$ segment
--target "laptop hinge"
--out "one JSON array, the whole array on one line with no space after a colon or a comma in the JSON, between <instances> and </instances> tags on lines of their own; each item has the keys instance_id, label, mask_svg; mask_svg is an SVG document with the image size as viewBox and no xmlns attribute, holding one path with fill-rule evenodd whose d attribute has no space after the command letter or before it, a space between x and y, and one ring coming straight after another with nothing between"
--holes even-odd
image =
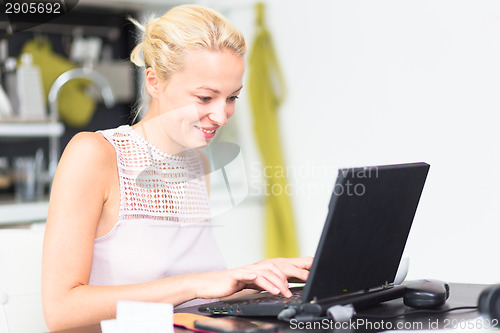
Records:
<instances>
[{"instance_id":1,"label":"laptop hinge","mask_svg":"<svg viewBox=\"0 0 500 333\"><path fill-rule=\"evenodd\" d=\"M394 287L394 284L387 281L384 284L374 288L368 289L364 289L361 291L356 292L348 294L339 295L337 296L331 297L331 299L340 299L344 297L356 296L362 294L367 294L392 288ZM319 303L317 296L314 296L313 299L307 302L311 304L315 304Z\"/></svg>"},{"instance_id":2,"label":"laptop hinge","mask_svg":"<svg viewBox=\"0 0 500 333\"><path fill-rule=\"evenodd\" d=\"M364 291L367 292L371 292L393 288L394 286L394 284L387 281L382 285L381 285L378 287L372 288Z\"/></svg>"}]
</instances>

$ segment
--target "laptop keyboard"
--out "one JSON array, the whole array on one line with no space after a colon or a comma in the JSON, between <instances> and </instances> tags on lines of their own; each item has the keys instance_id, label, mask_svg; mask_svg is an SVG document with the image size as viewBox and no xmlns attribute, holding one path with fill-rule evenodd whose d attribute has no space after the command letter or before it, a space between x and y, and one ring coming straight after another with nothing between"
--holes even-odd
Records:
<instances>
[{"instance_id":1,"label":"laptop keyboard","mask_svg":"<svg viewBox=\"0 0 500 333\"><path fill-rule=\"evenodd\" d=\"M267 293L254 294L244 299L237 299L221 301L200 306L199 311L217 315L218 314L222 314L239 315L244 313L242 312L248 313L248 310L242 310L245 309L265 309L265 313L272 315L277 315L282 308L287 307L287 305L301 303L302 294L303 288L291 288L292 296L293 297L287 298L282 295L274 295ZM269 308L274 307L274 311Z\"/></svg>"},{"instance_id":2,"label":"laptop keyboard","mask_svg":"<svg viewBox=\"0 0 500 333\"><path fill-rule=\"evenodd\" d=\"M259 298L246 300L237 302L240 304L287 304L300 303L301 301L303 288L298 290L291 290L292 294L291 298L287 298L280 294L278 295L267 294Z\"/></svg>"}]
</instances>

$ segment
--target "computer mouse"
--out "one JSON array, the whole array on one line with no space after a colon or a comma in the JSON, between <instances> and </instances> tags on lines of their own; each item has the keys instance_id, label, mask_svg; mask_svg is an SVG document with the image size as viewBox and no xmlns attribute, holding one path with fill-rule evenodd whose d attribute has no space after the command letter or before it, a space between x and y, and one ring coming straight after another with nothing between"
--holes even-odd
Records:
<instances>
[{"instance_id":1,"label":"computer mouse","mask_svg":"<svg viewBox=\"0 0 500 333\"><path fill-rule=\"evenodd\" d=\"M423 279L421 280L410 281L404 284L405 286L405 291L403 300L405 305L413 308L422 309L432 309L444 305L449 296L449 291L450 289L449 284L438 280Z\"/></svg>"}]
</instances>

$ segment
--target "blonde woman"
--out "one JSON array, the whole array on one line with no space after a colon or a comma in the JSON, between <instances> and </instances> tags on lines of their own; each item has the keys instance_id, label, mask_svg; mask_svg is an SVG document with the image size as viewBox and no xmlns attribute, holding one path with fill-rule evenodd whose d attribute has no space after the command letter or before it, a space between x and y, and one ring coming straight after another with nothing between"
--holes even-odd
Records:
<instances>
[{"instance_id":1,"label":"blonde woman","mask_svg":"<svg viewBox=\"0 0 500 333\"><path fill-rule=\"evenodd\" d=\"M152 20L145 26L143 39L132 52L131 59L136 65L145 67L145 87L151 98L148 110L143 119L133 126L126 125L94 133L80 133L73 138L62 155L53 183L44 246L42 277L42 294L45 318L49 329L56 330L95 323L115 316L117 301L124 300L163 302L185 306L233 295L247 289L264 290L289 297L288 279L306 280L313 258L271 259L234 269L226 269L213 237L210 222L204 156L196 149L206 145L234 113L236 100L242 88L246 46L243 36L230 22L212 10L201 6L183 5L172 9L160 18Z\"/></svg>"}]
</instances>

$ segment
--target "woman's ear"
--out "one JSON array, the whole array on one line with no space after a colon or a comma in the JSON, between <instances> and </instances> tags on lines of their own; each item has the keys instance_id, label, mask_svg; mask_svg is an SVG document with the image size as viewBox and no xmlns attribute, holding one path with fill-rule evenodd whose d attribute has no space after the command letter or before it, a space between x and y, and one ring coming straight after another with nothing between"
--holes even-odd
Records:
<instances>
[{"instance_id":1,"label":"woman's ear","mask_svg":"<svg viewBox=\"0 0 500 333\"><path fill-rule=\"evenodd\" d=\"M151 67L146 68L145 77L145 85L148 92L152 98L158 98L160 93L161 87L160 80L156 74L155 70Z\"/></svg>"}]
</instances>

